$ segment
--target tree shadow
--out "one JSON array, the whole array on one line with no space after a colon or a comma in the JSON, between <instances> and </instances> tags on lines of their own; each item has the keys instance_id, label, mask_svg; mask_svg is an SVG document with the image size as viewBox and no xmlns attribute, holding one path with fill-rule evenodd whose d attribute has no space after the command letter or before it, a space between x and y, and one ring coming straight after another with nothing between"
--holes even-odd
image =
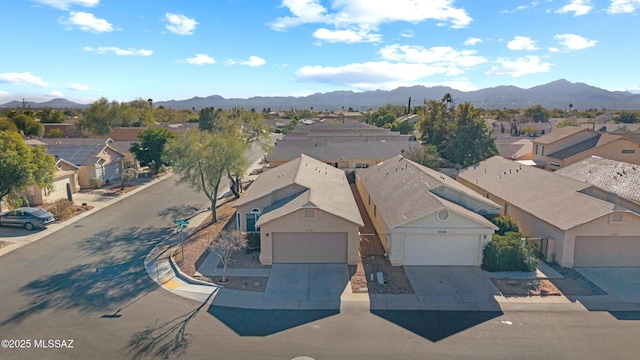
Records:
<instances>
[{"instance_id":1,"label":"tree shadow","mask_svg":"<svg viewBox=\"0 0 640 360\"><path fill-rule=\"evenodd\" d=\"M428 311L408 310L402 311L372 310L371 313L397 325L433 342L436 342L490 320L503 315L502 311Z\"/></svg>"},{"instance_id":2,"label":"tree shadow","mask_svg":"<svg viewBox=\"0 0 640 360\"><path fill-rule=\"evenodd\" d=\"M210 305L208 312L226 325L236 333L241 336L267 336L328 317L339 314L339 310L268 310L246 309Z\"/></svg>"},{"instance_id":3,"label":"tree shadow","mask_svg":"<svg viewBox=\"0 0 640 360\"><path fill-rule=\"evenodd\" d=\"M78 245L78 253L86 262L53 274L49 274L30 282L18 289L18 293L28 299L24 308L2 322L0 326L12 323L18 323L30 316L51 309L77 310L84 313L119 313L130 301L135 300L157 288L156 284L149 278L144 267L144 259L156 242L173 234L169 228L144 228L134 227L125 229L112 228L95 234Z\"/></svg>"},{"instance_id":4,"label":"tree shadow","mask_svg":"<svg viewBox=\"0 0 640 360\"><path fill-rule=\"evenodd\" d=\"M164 219L169 219L173 221L181 219L188 219L192 217L201 212L203 205L199 204L193 205L181 205L171 206L166 208L158 213L158 216Z\"/></svg>"},{"instance_id":5,"label":"tree shadow","mask_svg":"<svg viewBox=\"0 0 640 360\"><path fill-rule=\"evenodd\" d=\"M198 307L187 313L161 324L157 320L152 324L147 326L144 330L136 332L129 341L127 345L128 353L133 359L137 359L148 356L165 358L174 357L178 357L184 354L189 344L189 340L190 334L186 331L189 323L208 302L215 293L215 291L205 300Z\"/></svg>"}]
</instances>

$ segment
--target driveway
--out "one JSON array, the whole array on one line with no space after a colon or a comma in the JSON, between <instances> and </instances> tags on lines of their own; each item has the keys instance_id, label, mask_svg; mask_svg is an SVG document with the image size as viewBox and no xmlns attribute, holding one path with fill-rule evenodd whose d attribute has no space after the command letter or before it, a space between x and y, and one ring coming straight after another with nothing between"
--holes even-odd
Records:
<instances>
[{"instance_id":1,"label":"driveway","mask_svg":"<svg viewBox=\"0 0 640 360\"><path fill-rule=\"evenodd\" d=\"M272 265L269 277L264 294L263 300L268 301L289 301L312 302L329 302L331 303L340 302L340 297L350 280L349 270L347 264L276 264Z\"/></svg>"},{"instance_id":2,"label":"driveway","mask_svg":"<svg viewBox=\"0 0 640 360\"><path fill-rule=\"evenodd\" d=\"M576 267L575 269L611 296L615 296L625 303L640 303L640 267Z\"/></svg>"},{"instance_id":3,"label":"driveway","mask_svg":"<svg viewBox=\"0 0 640 360\"><path fill-rule=\"evenodd\" d=\"M500 295L498 290L482 270L481 268L468 266L405 266L405 271L411 283L416 295L421 302L436 303L495 303L494 295Z\"/></svg>"}]
</instances>

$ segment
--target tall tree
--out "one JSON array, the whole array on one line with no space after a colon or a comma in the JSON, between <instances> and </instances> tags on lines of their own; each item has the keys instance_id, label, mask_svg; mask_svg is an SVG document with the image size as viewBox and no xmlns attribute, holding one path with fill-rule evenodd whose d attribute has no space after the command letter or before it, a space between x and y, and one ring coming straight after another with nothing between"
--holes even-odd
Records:
<instances>
[{"instance_id":1,"label":"tall tree","mask_svg":"<svg viewBox=\"0 0 640 360\"><path fill-rule=\"evenodd\" d=\"M205 131L189 130L177 138L169 141L166 147L166 155L168 160L172 161L174 171L180 175L180 182L189 184L198 191L203 192L210 202L211 206L211 223L217 222L216 208L218 196L218 189L222 178L226 173L246 166L246 159L244 155L245 146L239 138L226 136Z\"/></svg>"},{"instance_id":2,"label":"tall tree","mask_svg":"<svg viewBox=\"0 0 640 360\"><path fill-rule=\"evenodd\" d=\"M550 111L544 108L540 105L536 105L528 108L524 110L524 114L530 121L537 122L548 122L550 115Z\"/></svg>"},{"instance_id":3,"label":"tall tree","mask_svg":"<svg viewBox=\"0 0 640 360\"><path fill-rule=\"evenodd\" d=\"M424 107L421 108L422 118L418 121L417 126L422 143L433 145L441 152L445 148L450 128L449 120L449 111L446 105L446 103L433 100L429 101L425 101Z\"/></svg>"},{"instance_id":4,"label":"tall tree","mask_svg":"<svg viewBox=\"0 0 640 360\"><path fill-rule=\"evenodd\" d=\"M432 145L415 144L415 145L409 147L405 153L404 157L417 163L435 170L439 170L441 166L442 160L440 156L436 147Z\"/></svg>"},{"instance_id":5,"label":"tall tree","mask_svg":"<svg viewBox=\"0 0 640 360\"><path fill-rule=\"evenodd\" d=\"M163 160L163 152L167 141L176 138L175 134L164 128L149 128L139 132L137 137L141 140L132 143L129 150L141 164L144 166L154 162L156 169L163 165L167 165L167 161Z\"/></svg>"},{"instance_id":6,"label":"tall tree","mask_svg":"<svg viewBox=\"0 0 640 360\"><path fill-rule=\"evenodd\" d=\"M52 190L52 186L55 172L55 158L40 147L32 147L26 144L22 137L18 133L11 131L0 131L0 202L6 195L15 195L29 185L35 185Z\"/></svg>"},{"instance_id":7,"label":"tall tree","mask_svg":"<svg viewBox=\"0 0 640 360\"><path fill-rule=\"evenodd\" d=\"M9 118L16 126L21 133L25 136L42 136L44 133L44 125L36 121L34 117L31 113L26 112L24 113L14 113L10 114Z\"/></svg>"},{"instance_id":8,"label":"tall tree","mask_svg":"<svg viewBox=\"0 0 640 360\"><path fill-rule=\"evenodd\" d=\"M490 130L486 125L485 121L480 117L480 110L469 103L459 104L455 112L455 119L454 128L446 142L445 150L440 154L448 160L465 167L486 159L490 157L499 154Z\"/></svg>"}]
</instances>

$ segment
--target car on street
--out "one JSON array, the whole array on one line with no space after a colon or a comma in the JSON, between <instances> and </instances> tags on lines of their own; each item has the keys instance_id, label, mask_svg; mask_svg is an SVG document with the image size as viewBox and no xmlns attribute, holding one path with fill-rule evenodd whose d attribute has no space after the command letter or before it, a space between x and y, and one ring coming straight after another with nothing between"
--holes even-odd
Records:
<instances>
[{"instance_id":1,"label":"car on street","mask_svg":"<svg viewBox=\"0 0 640 360\"><path fill-rule=\"evenodd\" d=\"M32 230L35 228L43 228L47 225L55 221L54 216L49 212L39 208L26 207L22 207L0 214L0 226L14 226L23 227L27 230Z\"/></svg>"}]
</instances>

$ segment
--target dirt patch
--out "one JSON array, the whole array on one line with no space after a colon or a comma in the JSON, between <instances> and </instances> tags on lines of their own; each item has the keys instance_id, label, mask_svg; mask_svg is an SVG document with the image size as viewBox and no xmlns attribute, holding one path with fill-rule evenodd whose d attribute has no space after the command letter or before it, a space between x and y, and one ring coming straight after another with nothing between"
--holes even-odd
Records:
<instances>
[{"instance_id":1,"label":"dirt patch","mask_svg":"<svg viewBox=\"0 0 640 360\"><path fill-rule=\"evenodd\" d=\"M13 242L6 241L0 240L0 249L8 246L14 244Z\"/></svg>"},{"instance_id":2,"label":"dirt patch","mask_svg":"<svg viewBox=\"0 0 640 360\"><path fill-rule=\"evenodd\" d=\"M235 212L232 201L227 201L217 207L216 212L218 222L210 224L211 216L210 214L200 226L198 226L195 230L184 242L184 263L182 263L182 250L180 246L177 246L172 256L175 264L186 274L193 277L199 264L206 258L208 245L234 218Z\"/></svg>"},{"instance_id":3,"label":"dirt patch","mask_svg":"<svg viewBox=\"0 0 640 360\"><path fill-rule=\"evenodd\" d=\"M57 223L64 221L81 214L89 210L93 209L93 206L83 206L74 204L72 201L66 200L60 200L54 203L43 204L41 208L52 213Z\"/></svg>"},{"instance_id":4,"label":"dirt patch","mask_svg":"<svg viewBox=\"0 0 640 360\"><path fill-rule=\"evenodd\" d=\"M561 296L562 294L560 290L548 279L500 279L492 278L491 280L503 295L508 296L524 297L529 296Z\"/></svg>"}]
</instances>

